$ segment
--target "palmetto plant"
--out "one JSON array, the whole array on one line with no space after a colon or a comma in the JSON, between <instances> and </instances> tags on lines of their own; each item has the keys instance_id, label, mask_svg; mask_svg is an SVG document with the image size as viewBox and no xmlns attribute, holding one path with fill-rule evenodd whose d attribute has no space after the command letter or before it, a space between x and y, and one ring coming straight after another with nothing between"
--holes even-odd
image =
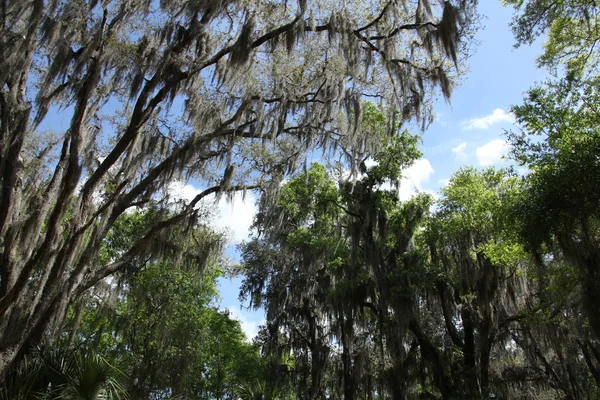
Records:
<instances>
[{"instance_id":1,"label":"palmetto plant","mask_svg":"<svg viewBox=\"0 0 600 400\"><path fill-rule=\"evenodd\" d=\"M33 397L34 389L40 370L40 359L36 357L29 357L24 360L16 367L11 369L6 375L2 386L0 389L0 400L24 400Z\"/></svg>"},{"instance_id":2,"label":"palmetto plant","mask_svg":"<svg viewBox=\"0 0 600 400\"><path fill-rule=\"evenodd\" d=\"M0 389L0 400L108 400L125 399L129 397L124 383L125 375L103 357L87 349L69 349L65 350L41 349L21 362L16 368L8 373L3 386Z\"/></svg>"},{"instance_id":3,"label":"palmetto plant","mask_svg":"<svg viewBox=\"0 0 600 400\"><path fill-rule=\"evenodd\" d=\"M247 384L240 385L239 390L240 395L239 399L244 400L276 400L282 398L278 390L273 388L269 388L269 384L268 386L266 382L262 380L258 381L251 382L245 383Z\"/></svg>"}]
</instances>

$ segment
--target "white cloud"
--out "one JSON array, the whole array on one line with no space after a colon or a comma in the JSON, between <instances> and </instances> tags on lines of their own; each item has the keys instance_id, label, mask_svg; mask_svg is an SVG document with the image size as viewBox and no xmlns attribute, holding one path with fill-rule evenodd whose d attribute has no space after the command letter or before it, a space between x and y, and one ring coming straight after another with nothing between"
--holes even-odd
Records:
<instances>
[{"instance_id":1,"label":"white cloud","mask_svg":"<svg viewBox=\"0 0 600 400\"><path fill-rule=\"evenodd\" d=\"M439 179L437 183L442 187L442 188L447 186L450 182L450 179Z\"/></svg>"},{"instance_id":2,"label":"white cloud","mask_svg":"<svg viewBox=\"0 0 600 400\"><path fill-rule=\"evenodd\" d=\"M209 210L213 212L214 217L213 226L226 232L231 244L235 244L247 239L250 231L254 216L257 212L255 195L251 192L247 192L245 198L240 191L234 195L232 199L228 199L224 196L217 201L215 195L210 195L203 199L202 204ZM180 181L175 181L170 184L168 188L169 194L174 201L183 200L188 202L194 199L202 190L189 183L185 184Z\"/></svg>"},{"instance_id":3,"label":"white cloud","mask_svg":"<svg viewBox=\"0 0 600 400\"><path fill-rule=\"evenodd\" d=\"M215 221L216 226L229 232L230 234L230 240L234 243L238 243L244 240L247 240L254 217L257 211L255 195L251 192L247 192L244 200L242 193L235 193L234 199L230 202L223 198L217 203L218 215Z\"/></svg>"},{"instance_id":4,"label":"white cloud","mask_svg":"<svg viewBox=\"0 0 600 400\"><path fill-rule=\"evenodd\" d=\"M437 113L436 113L434 118L435 122L439 124L440 126L445 127L449 124L448 123L445 119L445 115L443 113L439 112Z\"/></svg>"},{"instance_id":5,"label":"white cloud","mask_svg":"<svg viewBox=\"0 0 600 400\"><path fill-rule=\"evenodd\" d=\"M231 306L226 308L229 313L231 318L236 320L240 322L241 327L245 334L249 342L258 334L259 327L265 322L253 320L250 316L239 309L239 306Z\"/></svg>"},{"instance_id":6,"label":"white cloud","mask_svg":"<svg viewBox=\"0 0 600 400\"><path fill-rule=\"evenodd\" d=\"M463 142L456 146L457 147L452 148L452 153L454 153L456 158L457 159L461 160L465 160L467 158L466 153L465 151L467 147L467 143Z\"/></svg>"},{"instance_id":7,"label":"white cloud","mask_svg":"<svg viewBox=\"0 0 600 400\"><path fill-rule=\"evenodd\" d=\"M399 196L402 201L410 200L417 192L423 192L423 183L428 181L431 176L435 171L427 158L422 158L418 160L410 167L403 172L403 177L400 184Z\"/></svg>"},{"instance_id":8,"label":"white cloud","mask_svg":"<svg viewBox=\"0 0 600 400\"><path fill-rule=\"evenodd\" d=\"M506 122L513 123L515 122L515 118L513 114L505 111L500 108L496 108L498 109L493 110L491 114L482 117L469 119L470 120L463 121L462 125L464 130L481 129L486 129L495 124Z\"/></svg>"},{"instance_id":9,"label":"white cloud","mask_svg":"<svg viewBox=\"0 0 600 400\"><path fill-rule=\"evenodd\" d=\"M480 165L483 166L487 166L495 164L501 161L503 156L507 153L509 149L509 145L505 140L499 139L495 139L481 146L476 149L476 155Z\"/></svg>"},{"instance_id":10,"label":"white cloud","mask_svg":"<svg viewBox=\"0 0 600 400\"><path fill-rule=\"evenodd\" d=\"M181 181L172 181L168 186L167 190L170 196L173 201L184 201L188 202L194 199L202 190L199 188L197 188L191 184L185 184Z\"/></svg>"},{"instance_id":11,"label":"white cloud","mask_svg":"<svg viewBox=\"0 0 600 400\"><path fill-rule=\"evenodd\" d=\"M518 175L523 177L527 176L532 172L529 168L525 166L525 167L516 168L516 171Z\"/></svg>"},{"instance_id":12,"label":"white cloud","mask_svg":"<svg viewBox=\"0 0 600 400\"><path fill-rule=\"evenodd\" d=\"M365 166L368 168L370 168L378 164L379 163L371 158L367 158L365 161Z\"/></svg>"}]
</instances>

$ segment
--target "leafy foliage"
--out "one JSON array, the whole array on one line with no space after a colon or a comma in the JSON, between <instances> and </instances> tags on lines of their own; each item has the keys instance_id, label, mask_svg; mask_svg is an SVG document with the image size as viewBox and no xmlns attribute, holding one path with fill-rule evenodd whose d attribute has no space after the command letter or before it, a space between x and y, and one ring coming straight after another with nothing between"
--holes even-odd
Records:
<instances>
[{"instance_id":1,"label":"leafy foliage","mask_svg":"<svg viewBox=\"0 0 600 400\"><path fill-rule=\"evenodd\" d=\"M598 56L597 42L600 38L599 33L599 16L600 9L596 1L580 0L503 0L504 3L514 6L518 11L514 19L512 26L518 45L531 43L542 34L547 33L546 41L544 45L544 52L538 59L539 64L546 67L555 68L562 64L570 75L597 74Z\"/></svg>"},{"instance_id":2,"label":"leafy foliage","mask_svg":"<svg viewBox=\"0 0 600 400\"><path fill-rule=\"evenodd\" d=\"M71 305L90 287L127 266L135 270L134 260L154 259L174 253L186 254L202 264L206 249L199 248L197 255L177 245L207 219L201 200L211 196L232 198L237 191L257 190L274 192L285 175L295 170L313 149L335 152L372 151L379 145L359 130L362 93L377 97L386 107L390 127L413 118L425 125L431 120L430 99L439 90L448 97L452 87L452 65L461 62L476 22L475 0L400 2L327 2L304 0L296 2L172 1L122 0L107 2L13 0L5 3L0 14L0 115L0 260L0 374L44 337L57 335ZM98 255L111 229L125 213L138 207L155 211L147 226L119 255ZM173 198L171 183L192 179L204 189L193 198L180 201ZM61 126L51 117L58 113L68 122Z\"/></svg>"},{"instance_id":3,"label":"leafy foliage","mask_svg":"<svg viewBox=\"0 0 600 400\"><path fill-rule=\"evenodd\" d=\"M461 168L437 198L421 193L404 202L398 197L404 171L421 156L418 137L401 128L409 118L428 125L431 95L438 89L448 99L453 88L451 68L458 69L473 30L475 1L417 2L328 2L132 1L94 2L30 0L4 2L0 16L0 116L0 399L346 399L597 399L600 395L600 278L599 153L598 7L594 1L504 0L518 9L513 25L519 46L548 33L540 64L566 76L530 89L523 103L512 108L521 130L509 133L513 158L530 171L521 178L508 170ZM223 274L223 236L210 228L208 199L261 189L253 239L242 245L243 297L266 312L266 321L254 343L247 342L239 322L215 306L217 278ZM173 182L193 179L204 188L190 200L173 192ZM58 110L71 118L66 127L54 127L47 117ZM337 171L306 159L318 149Z\"/></svg>"},{"instance_id":4,"label":"leafy foliage","mask_svg":"<svg viewBox=\"0 0 600 400\"><path fill-rule=\"evenodd\" d=\"M57 400L62 399L85 400L129 399L125 384L125 376L107 360L89 349L81 348L73 349L42 349L22 362L18 368L9 372L8 380L4 384L0 392L0 398L4 399L25 400Z\"/></svg>"}]
</instances>

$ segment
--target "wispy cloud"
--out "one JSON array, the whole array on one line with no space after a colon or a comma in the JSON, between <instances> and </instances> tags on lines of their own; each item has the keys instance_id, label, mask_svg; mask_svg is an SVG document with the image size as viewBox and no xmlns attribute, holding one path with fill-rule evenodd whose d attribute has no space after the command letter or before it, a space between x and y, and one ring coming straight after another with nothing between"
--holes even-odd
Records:
<instances>
[{"instance_id":1,"label":"wispy cloud","mask_svg":"<svg viewBox=\"0 0 600 400\"><path fill-rule=\"evenodd\" d=\"M452 153L456 154L455 155L455 158L459 160L464 160L467 158L466 153L465 151L467 147L467 142L463 142L458 145L457 146L452 148Z\"/></svg>"},{"instance_id":2,"label":"wispy cloud","mask_svg":"<svg viewBox=\"0 0 600 400\"><path fill-rule=\"evenodd\" d=\"M229 313L231 318L239 321L241 327L245 334L248 341L252 341L252 340L258 333L260 325L264 324L264 320L258 321L252 318L251 315L240 310L239 306L231 306L226 308Z\"/></svg>"},{"instance_id":3,"label":"wispy cloud","mask_svg":"<svg viewBox=\"0 0 600 400\"><path fill-rule=\"evenodd\" d=\"M481 166L489 166L497 163L501 161L503 156L507 153L509 149L509 145L505 140L499 139L495 139L481 146L476 149L476 154L478 161Z\"/></svg>"},{"instance_id":4,"label":"wispy cloud","mask_svg":"<svg viewBox=\"0 0 600 400\"><path fill-rule=\"evenodd\" d=\"M215 222L216 226L228 231L231 239L235 244L248 239L250 228L253 222L254 217L257 211L255 194L248 192L244 198L241 192L238 192L230 202L222 198L218 203L219 215Z\"/></svg>"},{"instance_id":5,"label":"wispy cloud","mask_svg":"<svg viewBox=\"0 0 600 400\"><path fill-rule=\"evenodd\" d=\"M462 122L462 126L464 130L483 129L487 129L491 126L500 123L515 123L515 118L513 114L509 112L507 112L500 108L496 108L498 109L493 110L491 114L481 117L477 118L473 118Z\"/></svg>"},{"instance_id":6,"label":"wispy cloud","mask_svg":"<svg viewBox=\"0 0 600 400\"><path fill-rule=\"evenodd\" d=\"M231 244L236 244L248 238L253 219L257 211L256 204L256 197L252 192L248 192L244 198L241 192L235 194L232 199L227 199L224 196L217 202L214 195L210 195L205 198L202 203L207 209L214 212L213 226L218 228L227 233L229 240ZM170 184L168 190L172 199L177 200L191 201L198 194L203 190L191 184L185 184L179 181L175 181Z\"/></svg>"},{"instance_id":7,"label":"wispy cloud","mask_svg":"<svg viewBox=\"0 0 600 400\"><path fill-rule=\"evenodd\" d=\"M434 121L440 125L440 126L445 127L448 125L448 122L447 122L443 113L438 112L438 113L435 114L435 118Z\"/></svg>"},{"instance_id":8,"label":"wispy cloud","mask_svg":"<svg viewBox=\"0 0 600 400\"><path fill-rule=\"evenodd\" d=\"M423 184L429 180L434 171L434 170L429 160L425 158L421 158L403 172L403 177L400 184L400 191L399 196L402 201L410 200L417 192L423 192Z\"/></svg>"},{"instance_id":9,"label":"wispy cloud","mask_svg":"<svg viewBox=\"0 0 600 400\"><path fill-rule=\"evenodd\" d=\"M170 197L172 201L182 201L189 202L195 198L202 190L198 188L191 184L180 181L172 181L168 186L167 190Z\"/></svg>"},{"instance_id":10,"label":"wispy cloud","mask_svg":"<svg viewBox=\"0 0 600 400\"><path fill-rule=\"evenodd\" d=\"M446 178L442 179L440 179L437 181L441 188L445 187L450 183L450 179Z\"/></svg>"}]
</instances>

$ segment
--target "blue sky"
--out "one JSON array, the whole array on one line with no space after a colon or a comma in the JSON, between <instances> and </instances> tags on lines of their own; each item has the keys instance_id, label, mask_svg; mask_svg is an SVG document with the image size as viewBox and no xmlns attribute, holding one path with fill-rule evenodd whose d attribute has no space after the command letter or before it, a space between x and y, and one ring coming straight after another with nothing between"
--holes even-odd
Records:
<instances>
[{"instance_id":1,"label":"blue sky","mask_svg":"<svg viewBox=\"0 0 600 400\"><path fill-rule=\"evenodd\" d=\"M479 44L469 62L469 70L461 86L454 91L450 106L441 99L435 103L436 120L423 135L421 147L423 158L415 163L405 174L405 178L401 186L401 198L407 198L416 190L438 193L440 189L461 165L472 165L478 167L507 165L502 156L508 149L504 139L504 131L513 127L513 119L509 112L511 105L520 103L526 90L546 78L545 72L536 68L535 58L541 53L541 42L515 49L513 36L509 26L513 13L512 9L503 7L499 0L480 1L480 10L483 17L483 29L475 36ZM240 278L220 280L221 298L221 307L229 309L234 317L238 318L247 334L253 336L264 319L263 312L248 311L238 300ZM247 229L251 222L254 209L249 198L244 205L241 201L219 206L221 213L220 226L230 229L234 242L247 237ZM235 253L230 246L228 254L235 259Z\"/></svg>"}]
</instances>

